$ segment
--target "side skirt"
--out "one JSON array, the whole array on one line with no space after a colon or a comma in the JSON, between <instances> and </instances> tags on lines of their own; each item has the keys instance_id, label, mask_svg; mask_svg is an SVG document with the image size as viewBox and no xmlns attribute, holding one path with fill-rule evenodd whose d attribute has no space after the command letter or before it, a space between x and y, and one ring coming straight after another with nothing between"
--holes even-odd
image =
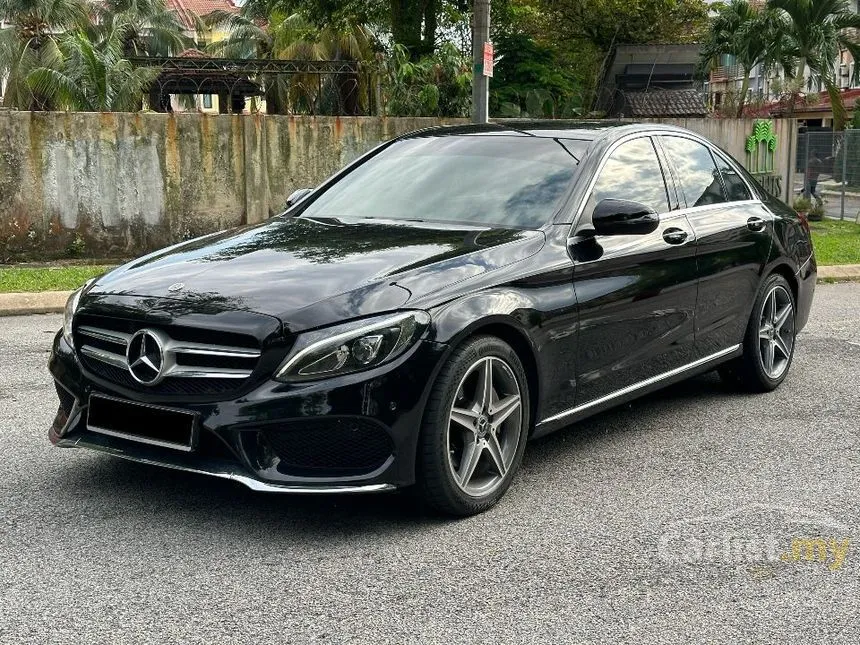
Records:
<instances>
[{"instance_id":1,"label":"side skirt","mask_svg":"<svg viewBox=\"0 0 860 645\"><path fill-rule=\"evenodd\" d=\"M603 411L663 388L669 385L709 371L721 364L742 354L742 345L738 344L669 371L623 388L604 396L543 419L536 426L531 437L539 437Z\"/></svg>"}]
</instances>

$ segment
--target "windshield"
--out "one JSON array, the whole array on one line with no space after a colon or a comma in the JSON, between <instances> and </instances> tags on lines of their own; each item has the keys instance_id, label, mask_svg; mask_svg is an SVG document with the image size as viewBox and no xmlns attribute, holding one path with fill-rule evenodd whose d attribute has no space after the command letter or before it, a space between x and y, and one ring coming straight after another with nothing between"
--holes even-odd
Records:
<instances>
[{"instance_id":1,"label":"windshield","mask_svg":"<svg viewBox=\"0 0 860 645\"><path fill-rule=\"evenodd\" d=\"M442 136L413 138L396 142L349 173L321 194L301 213L301 217L317 217L457 222L510 227L536 228L549 221L575 175L579 161L585 153L588 141L517 136L494 135L490 136Z\"/></svg>"}]
</instances>

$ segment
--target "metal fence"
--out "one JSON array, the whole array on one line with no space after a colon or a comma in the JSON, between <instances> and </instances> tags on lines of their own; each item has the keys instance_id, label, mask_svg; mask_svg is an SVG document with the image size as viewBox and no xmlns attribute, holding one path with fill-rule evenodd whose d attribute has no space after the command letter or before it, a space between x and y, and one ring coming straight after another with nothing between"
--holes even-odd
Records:
<instances>
[{"instance_id":1,"label":"metal fence","mask_svg":"<svg viewBox=\"0 0 860 645\"><path fill-rule=\"evenodd\" d=\"M831 218L856 220L860 223L860 130L847 130L839 133L828 129L810 129L798 135L794 183L795 198L806 197L817 210L809 212Z\"/></svg>"},{"instance_id":2,"label":"metal fence","mask_svg":"<svg viewBox=\"0 0 860 645\"><path fill-rule=\"evenodd\" d=\"M222 113L265 112L269 114L300 114L346 116L359 116L375 114L375 88L370 71L355 61L272 60L266 59L219 59L201 55L196 57L132 58L131 62L134 66L159 68L160 72L151 85L148 100L149 108L162 113L191 107L201 111L217 111Z\"/></svg>"}]
</instances>

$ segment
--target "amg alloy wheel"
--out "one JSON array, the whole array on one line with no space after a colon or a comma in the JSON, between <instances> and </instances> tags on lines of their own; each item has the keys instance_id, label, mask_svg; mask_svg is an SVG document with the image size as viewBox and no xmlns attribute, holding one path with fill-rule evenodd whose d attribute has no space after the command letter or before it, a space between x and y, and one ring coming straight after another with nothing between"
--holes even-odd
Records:
<instances>
[{"instance_id":1,"label":"amg alloy wheel","mask_svg":"<svg viewBox=\"0 0 860 645\"><path fill-rule=\"evenodd\" d=\"M774 284L765 297L761 313L759 325L759 356L763 370L772 379L779 379L788 368L792 355L794 343L794 310L792 298L789 291L780 284Z\"/></svg>"},{"instance_id":2,"label":"amg alloy wheel","mask_svg":"<svg viewBox=\"0 0 860 645\"><path fill-rule=\"evenodd\" d=\"M503 482L516 454L522 427L522 399L519 386L510 366L502 359L490 355L475 362L463 376L451 409L447 433L448 464L459 488L467 494L478 497L491 492Z\"/></svg>"},{"instance_id":3,"label":"amg alloy wheel","mask_svg":"<svg viewBox=\"0 0 860 645\"><path fill-rule=\"evenodd\" d=\"M494 504L507 489L520 462L525 445L529 418L529 404L527 382L521 362L511 347L497 338L480 337L469 341L455 351L439 375L428 405L419 450L419 483L426 503L439 510L456 515L468 515L482 511Z\"/></svg>"}]
</instances>

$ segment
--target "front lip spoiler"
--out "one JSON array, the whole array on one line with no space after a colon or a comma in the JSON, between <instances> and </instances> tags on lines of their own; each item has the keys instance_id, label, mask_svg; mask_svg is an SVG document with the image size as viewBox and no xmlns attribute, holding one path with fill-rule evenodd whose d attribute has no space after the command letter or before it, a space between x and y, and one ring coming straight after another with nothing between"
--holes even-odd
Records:
<instances>
[{"instance_id":1,"label":"front lip spoiler","mask_svg":"<svg viewBox=\"0 0 860 645\"><path fill-rule=\"evenodd\" d=\"M100 437L79 435L72 437L65 437L58 440L55 446L66 448L76 447L94 450L116 457L136 462L235 481L254 491L261 492L300 494L346 494L383 492L395 490L396 486L386 483L355 485L337 485L305 486L275 484L262 481L236 471L236 467L228 462L208 461L199 466L193 466L183 461L184 454L161 454L156 458L130 453L106 442Z\"/></svg>"}]
</instances>

